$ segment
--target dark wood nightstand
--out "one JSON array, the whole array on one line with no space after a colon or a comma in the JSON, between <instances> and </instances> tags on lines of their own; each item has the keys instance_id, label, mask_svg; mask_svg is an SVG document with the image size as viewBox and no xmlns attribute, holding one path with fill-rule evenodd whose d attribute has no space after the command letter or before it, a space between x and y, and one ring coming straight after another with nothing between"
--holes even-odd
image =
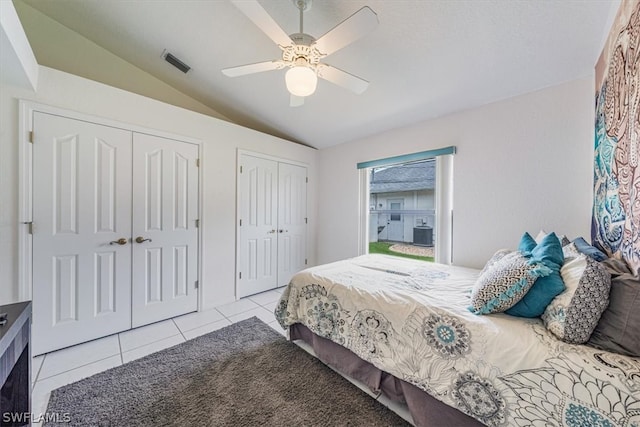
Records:
<instances>
[{"instance_id":1,"label":"dark wood nightstand","mask_svg":"<svg viewBox=\"0 0 640 427\"><path fill-rule=\"evenodd\" d=\"M0 328L0 426L16 426L29 425L31 420L31 405L30 392L31 384L30 371L31 359L30 350L31 312L31 302L23 302L8 305L0 306L0 314L7 313L6 322Z\"/></svg>"}]
</instances>

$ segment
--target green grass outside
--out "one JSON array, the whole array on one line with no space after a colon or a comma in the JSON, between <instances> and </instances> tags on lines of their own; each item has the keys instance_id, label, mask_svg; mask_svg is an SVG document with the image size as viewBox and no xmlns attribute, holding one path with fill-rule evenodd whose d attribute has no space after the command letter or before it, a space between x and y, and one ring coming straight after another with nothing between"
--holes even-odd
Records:
<instances>
[{"instance_id":1,"label":"green grass outside","mask_svg":"<svg viewBox=\"0 0 640 427\"><path fill-rule=\"evenodd\" d=\"M433 262L435 258L400 253L391 251L389 248L393 245L392 243L380 242L369 242L369 253L373 254L375 253L379 254L383 254L401 257L419 260Z\"/></svg>"}]
</instances>

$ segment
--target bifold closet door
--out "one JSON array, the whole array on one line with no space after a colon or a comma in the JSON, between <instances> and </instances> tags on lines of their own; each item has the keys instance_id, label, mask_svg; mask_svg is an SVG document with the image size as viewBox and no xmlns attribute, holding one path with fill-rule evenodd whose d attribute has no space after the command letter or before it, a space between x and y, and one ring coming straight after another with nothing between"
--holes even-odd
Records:
<instances>
[{"instance_id":1,"label":"bifold closet door","mask_svg":"<svg viewBox=\"0 0 640 427\"><path fill-rule=\"evenodd\" d=\"M197 145L44 113L35 112L33 118L34 139L33 158L33 354L40 354L175 316L197 310L198 237L196 223L198 216L198 149Z\"/></svg>"},{"instance_id":2,"label":"bifold closet door","mask_svg":"<svg viewBox=\"0 0 640 427\"><path fill-rule=\"evenodd\" d=\"M134 132L133 139L133 263L132 326L136 327L197 310L198 235L196 222L198 218L198 171L197 167L198 145Z\"/></svg>"},{"instance_id":3,"label":"bifold closet door","mask_svg":"<svg viewBox=\"0 0 640 427\"><path fill-rule=\"evenodd\" d=\"M36 112L33 117L34 140L33 151L33 354L40 354L131 328L131 164L131 132L77 120Z\"/></svg>"},{"instance_id":4,"label":"bifold closet door","mask_svg":"<svg viewBox=\"0 0 640 427\"><path fill-rule=\"evenodd\" d=\"M239 226L237 297L243 297L286 285L294 273L306 268L306 250L307 202L306 198L307 180L307 167L289 164L242 153L240 157L238 178Z\"/></svg>"}]
</instances>

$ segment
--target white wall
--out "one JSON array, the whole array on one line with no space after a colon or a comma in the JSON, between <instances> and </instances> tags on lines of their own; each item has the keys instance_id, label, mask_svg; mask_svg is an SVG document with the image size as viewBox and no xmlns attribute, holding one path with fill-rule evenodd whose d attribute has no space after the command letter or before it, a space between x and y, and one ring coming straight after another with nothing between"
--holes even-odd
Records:
<instances>
[{"instance_id":1,"label":"white wall","mask_svg":"<svg viewBox=\"0 0 640 427\"><path fill-rule=\"evenodd\" d=\"M251 130L220 120L46 67L40 67L38 94L6 85L0 88L0 304L16 301L18 297L17 268L18 176L18 145L17 140L18 118L18 98L27 99L79 112L195 138L203 141L201 164L203 171L204 213L202 221L204 243L202 289L205 309L235 300L236 180L236 160L238 147L309 164L309 236L308 257L311 264L315 263L316 215L317 151L310 148Z\"/></svg>"},{"instance_id":2,"label":"white wall","mask_svg":"<svg viewBox=\"0 0 640 427\"><path fill-rule=\"evenodd\" d=\"M318 262L323 263L358 255L358 176L355 163L455 145L458 149L453 161L453 210L453 264L480 268L495 250L505 247L516 248L523 231L536 233L542 228L572 237L582 235L589 239L592 197L594 83L592 76L491 104L326 149L319 151L319 173L321 178L318 203Z\"/></svg>"},{"instance_id":3,"label":"white wall","mask_svg":"<svg viewBox=\"0 0 640 427\"><path fill-rule=\"evenodd\" d=\"M34 53L39 64L86 78L194 111L229 121L224 115L179 91L166 83L128 62L21 1L16 1L15 6Z\"/></svg>"}]
</instances>

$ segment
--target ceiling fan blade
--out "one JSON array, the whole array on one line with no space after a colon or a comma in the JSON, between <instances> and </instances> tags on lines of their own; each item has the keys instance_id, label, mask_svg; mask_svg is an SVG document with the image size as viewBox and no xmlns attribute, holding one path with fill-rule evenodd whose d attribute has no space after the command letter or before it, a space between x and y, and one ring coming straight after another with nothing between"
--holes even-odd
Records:
<instances>
[{"instance_id":1,"label":"ceiling fan blade","mask_svg":"<svg viewBox=\"0 0 640 427\"><path fill-rule=\"evenodd\" d=\"M257 26L270 38L278 45L284 47L288 46L292 44L292 40L284 31L273 19L260 4L257 0L232 0L232 3L241 11Z\"/></svg>"},{"instance_id":2,"label":"ceiling fan blade","mask_svg":"<svg viewBox=\"0 0 640 427\"><path fill-rule=\"evenodd\" d=\"M365 6L343 21L318 39L314 45L318 51L325 55L329 55L351 43L372 31L378 24L378 19L376 14L370 7Z\"/></svg>"},{"instance_id":3,"label":"ceiling fan blade","mask_svg":"<svg viewBox=\"0 0 640 427\"><path fill-rule=\"evenodd\" d=\"M302 97L291 94L290 97L290 106L293 107L298 107L303 105L304 103L304 97Z\"/></svg>"},{"instance_id":4,"label":"ceiling fan blade","mask_svg":"<svg viewBox=\"0 0 640 427\"><path fill-rule=\"evenodd\" d=\"M273 61L268 61L250 64L228 68L223 69L222 73L229 77L235 77L250 74L284 68L285 64L283 61L275 60Z\"/></svg>"},{"instance_id":5,"label":"ceiling fan blade","mask_svg":"<svg viewBox=\"0 0 640 427\"><path fill-rule=\"evenodd\" d=\"M330 82L347 89L357 94L361 94L367 89L369 82L349 73L327 64L318 64L317 71L318 76Z\"/></svg>"}]
</instances>

